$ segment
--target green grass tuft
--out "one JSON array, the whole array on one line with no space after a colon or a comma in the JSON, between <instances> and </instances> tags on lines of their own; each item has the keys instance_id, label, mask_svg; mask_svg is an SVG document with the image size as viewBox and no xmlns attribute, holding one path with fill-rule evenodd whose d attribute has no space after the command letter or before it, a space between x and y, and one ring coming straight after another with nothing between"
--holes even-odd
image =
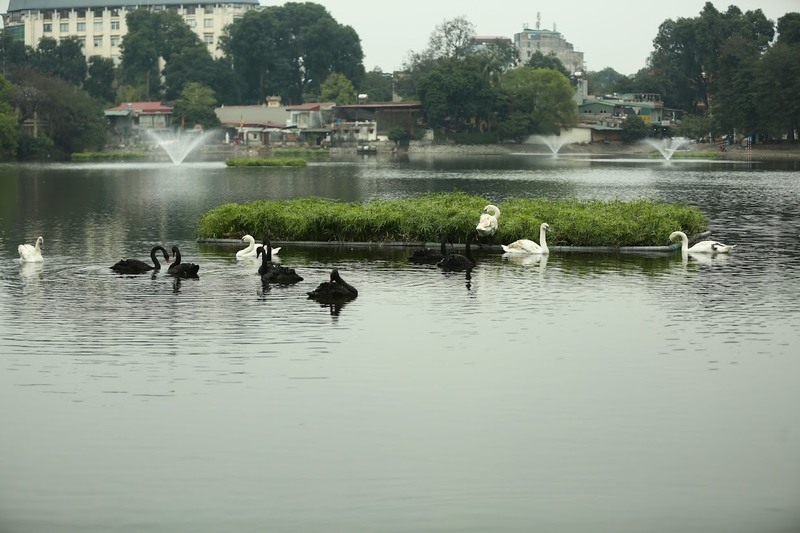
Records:
<instances>
[{"instance_id":1,"label":"green grass tuft","mask_svg":"<svg viewBox=\"0 0 800 533\"><path fill-rule=\"evenodd\" d=\"M303 167L307 166L307 160L300 158L235 158L226 160L226 165L229 167Z\"/></svg>"},{"instance_id":2,"label":"green grass tuft","mask_svg":"<svg viewBox=\"0 0 800 533\"><path fill-rule=\"evenodd\" d=\"M477 223L483 207L490 202L483 198L458 192L428 194L401 200L374 200L364 203L346 203L314 197L280 201L257 201L244 204L225 204L209 211L200 220L198 234L199 238L238 238L247 233L259 239L264 235L279 241L404 242L439 242L443 235L450 235L462 243ZM542 222L549 223L548 244L564 246L657 246L670 244L668 237L672 231L681 230L691 235L707 229L707 219L697 208L648 200L624 201L545 200L513 199L498 205L501 211L499 229L493 240L497 243L508 243L520 238L539 239L539 227Z\"/></svg>"}]
</instances>

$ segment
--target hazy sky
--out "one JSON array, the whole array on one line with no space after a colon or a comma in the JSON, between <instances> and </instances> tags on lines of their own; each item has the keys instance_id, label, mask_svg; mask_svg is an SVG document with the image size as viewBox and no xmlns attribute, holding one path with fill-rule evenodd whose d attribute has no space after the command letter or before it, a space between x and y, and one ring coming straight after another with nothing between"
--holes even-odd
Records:
<instances>
[{"instance_id":1,"label":"hazy sky","mask_svg":"<svg viewBox=\"0 0 800 533\"><path fill-rule=\"evenodd\" d=\"M318 4L324 5L339 23L352 26L360 36L365 57L364 67L371 71L376 65L386 72L399 69L410 51L422 51L435 27L447 20L463 15L474 24L479 35L505 36L511 38L526 25L535 28L537 12L541 13L541 28L552 30L554 26L579 51L583 51L588 70L597 71L609 66L623 74L633 74L644 66L660 24L667 19L698 16L707 0L551 0L547 2L526 0L406 0L399 2L369 2L362 0L316 0ZM767 17L775 22L787 12L800 12L800 0L712 0L718 10L725 11L729 5L737 5L742 11L762 9ZM263 5L283 5L284 1L260 0ZM6 12L8 0L0 0L0 12Z\"/></svg>"},{"instance_id":2,"label":"hazy sky","mask_svg":"<svg viewBox=\"0 0 800 533\"><path fill-rule=\"evenodd\" d=\"M698 16L706 0L666 0L662 1L640 0L562 0L558 1L504 0L407 0L400 2L369 2L353 0L318 0L340 24L352 26L360 36L365 57L364 65L367 71L378 65L385 73L399 69L410 51L422 51L435 27L447 20L463 15L474 25L478 34L510 37L521 31L526 23L531 28L535 28L537 12L541 13L541 28L551 30L555 27L579 51L583 52L588 71L595 71L610 67L623 74L632 74L644 67L659 26L664 20ZM720 11L726 11L729 5L736 5L743 11L760 9L774 22L787 12L800 12L800 0L713 0L713 4ZM262 1L266 5L281 5L286 2Z\"/></svg>"}]
</instances>

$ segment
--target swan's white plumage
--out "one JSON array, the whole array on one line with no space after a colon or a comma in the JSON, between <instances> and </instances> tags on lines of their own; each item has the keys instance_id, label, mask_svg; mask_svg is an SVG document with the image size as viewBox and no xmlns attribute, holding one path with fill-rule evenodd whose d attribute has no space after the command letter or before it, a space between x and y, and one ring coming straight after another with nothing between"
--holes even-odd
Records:
<instances>
[{"instance_id":1,"label":"swan's white plumage","mask_svg":"<svg viewBox=\"0 0 800 533\"><path fill-rule=\"evenodd\" d=\"M511 254L548 254L549 252L546 241L546 233L549 228L548 223L542 223L540 226L540 245L533 241L528 239L521 239L513 242L508 245L501 245L504 251L505 252Z\"/></svg>"},{"instance_id":2,"label":"swan's white plumage","mask_svg":"<svg viewBox=\"0 0 800 533\"><path fill-rule=\"evenodd\" d=\"M729 253L736 245L727 245L717 241L705 240L697 243L690 247L688 245L688 237L683 231L676 231L670 234L669 239L671 242L677 238L681 238L681 249L682 253Z\"/></svg>"},{"instance_id":3,"label":"swan's white plumage","mask_svg":"<svg viewBox=\"0 0 800 533\"><path fill-rule=\"evenodd\" d=\"M36 241L35 245L25 244L20 244L18 247L18 251L21 261L26 262L43 262L43 257L41 251L41 246L43 243L43 237L39 236Z\"/></svg>"},{"instance_id":4,"label":"swan's white plumage","mask_svg":"<svg viewBox=\"0 0 800 533\"><path fill-rule=\"evenodd\" d=\"M236 259L257 258L257 248L263 248L263 244L256 245L254 237L248 234L243 237L242 242L247 242L247 247L236 252ZM275 255L280 251L281 247L272 247L272 254Z\"/></svg>"},{"instance_id":5,"label":"swan's white plumage","mask_svg":"<svg viewBox=\"0 0 800 533\"><path fill-rule=\"evenodd\" d=\"M534 241L527 239L520 239L507 245L501 245L504 251L504 252L512 254L536 254L541 253L541 247Z\"/></svg>"},{"instance_id":6,"label":"swan's white plumage","mask_svg":"<svg viewBox=\"0 0 800 533\"><path fill-rule=\"evenodd\" d=\"M480 236L485 237L491 236L495 234L498 228L498 219L500 215L500 209L493 205L486 205L480 217L479 222L475 228Z\"/></svg>"}]
</instances>

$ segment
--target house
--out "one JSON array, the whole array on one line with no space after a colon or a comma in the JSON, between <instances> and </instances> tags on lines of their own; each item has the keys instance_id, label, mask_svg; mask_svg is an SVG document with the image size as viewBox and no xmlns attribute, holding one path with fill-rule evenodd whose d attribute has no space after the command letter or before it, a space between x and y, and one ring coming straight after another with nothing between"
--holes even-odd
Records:
<instances>
[{"instance_id":1,"label":"house","mask_svg":"<svg viewBox=\"0 0 800 533\"><path fill-rule=\"evenodd\" d=\"M163 102L129 102L105 110L104 114L109 124L110 137L115 140L117 144L126 144L143 140L145 130L164 130L172 128L173 107Z\"/></svg>"},{"instance_id":2,"label":"house","mask_svg":"<svg viewBox=\"0 0 800 533\"><path fill-rule=\"evenodd\" d=\"M418 116L421 112L421 106L419 102L375 102L349 105L337 105L334 109L334 122L331 127L332 142L362 142L388 139L388 133L395 128L401 128L414 136Z\"/></svg>"},{"instance_id":3,"label":"house","mask_svg":"<svg viewBox=\"0 0 800 533\"><path fill-rule=\"evenodd\" d=\"M287 124L291 116L286 106L280 106L279 101L269 100L269 105L240 105L228 106L224 105L215 109L215 113L226 131L231 142L238 144L253 145L268 145L284 141L287 130Z\"/></svg>"},{"instance_id":4,"label":"house","mask_svg":"<svg viewBox=\"0 0 800 533\"><path fill-rule=\"evenodd\" d=\"M624 122L629 116L639 116L645 124L654 128L665 129L672 125L679 123L681 114L679 110L665 108L659 94L650 93L641 94L624 94L620 95L592 96L586 98L578 105L579 123L593 129L592 142L617 140L621 139L621 129Z\"/></svg>"},{"instance_id":5,"label":"house","mask_svg":"<svg viewBox=\"0 0 800 533\"><path fill-rule=\"evenodd\" d=\"M321 103L309 103L300 105L290 106L286 108L290 115L285 127L294 129L299 139L310 145L318 146L331 132L331 123L333 119L333 109L336 105L335 102L325 102Z\"/></svg>"}]
</instances>

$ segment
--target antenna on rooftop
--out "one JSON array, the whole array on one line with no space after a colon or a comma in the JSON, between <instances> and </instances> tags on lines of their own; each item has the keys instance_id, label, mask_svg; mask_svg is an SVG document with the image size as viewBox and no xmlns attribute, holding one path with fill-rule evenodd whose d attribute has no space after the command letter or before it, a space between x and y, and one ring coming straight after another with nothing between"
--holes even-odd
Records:
<instances>
[{"instance_id":1,"label":"antenna on rooftop","mask_svg":"<svg viewBox=\"0 0 800 533\"><path fill-rule=\"evenodd\" d=\"M537 12L536 26L536 30L539 30L540 28L541 16L541 12Z\"/></svg>"}]
</instances>

